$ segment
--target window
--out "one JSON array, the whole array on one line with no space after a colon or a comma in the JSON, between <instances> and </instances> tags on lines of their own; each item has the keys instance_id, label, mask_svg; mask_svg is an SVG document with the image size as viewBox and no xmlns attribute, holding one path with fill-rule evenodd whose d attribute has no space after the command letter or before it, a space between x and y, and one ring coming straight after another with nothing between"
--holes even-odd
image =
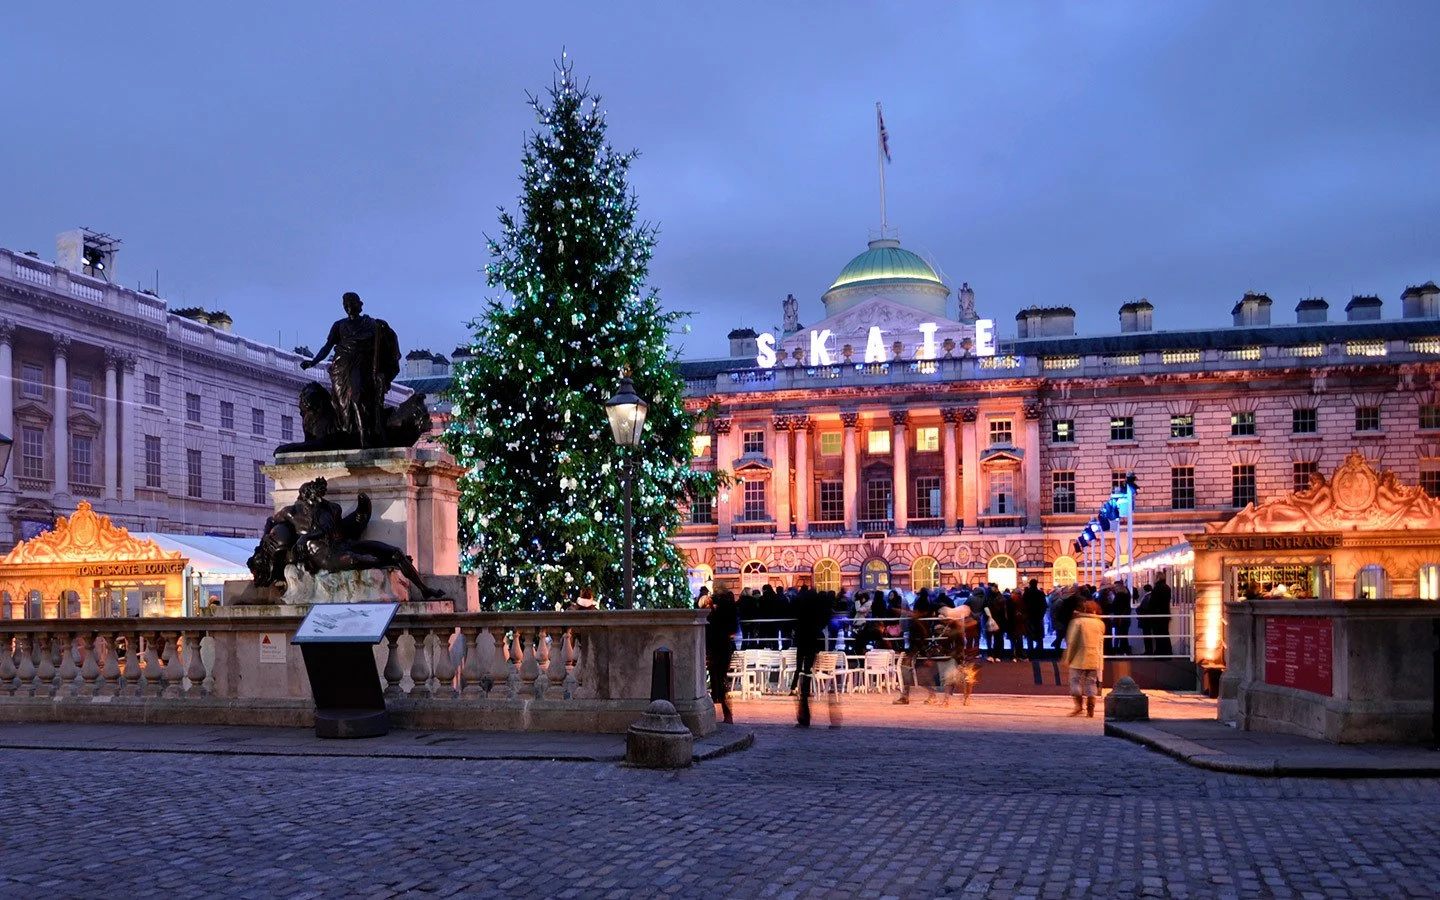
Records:
<instances>
[{"instance_id":1,"label":"window","mask_svg":"<svg viewBox=\"0 0 1440 900\"><path fill-rule=\"evenodd\" d=\"M826 522L836 522L843 521L845 517L844 512L843 481L837 480L831 481L821 481L819 485L819 520Z\"/></svg>"},{"instance_id":2,"label":"window","mask_svg":"<svg viewBox=\"0 0 1440 900\"><path fill-rule=\"evenodd\" d=\"M1194 417L1192 413L1182 415L1171 415L1170 420L1170 435L1172 439L1186 439L1194 437Z\"/></svg>"},{"instance_id":3,"label":"window","mask_svg":"<svg viewBox=\"0 0 1440 900\"><path fill-rule=\"evenodd\" d=\"M705 434L692 435L692 458L702 458L710 456L713 440L711 435ZM282 417L282 431L289 418L289 417Z\"/></svg>"},{"instance_id":4,"label":"window","mask_svg":"<svg viewBox=\"0 0 1440 900\"><path fill-rule=\"evenodd\" d=\"M187 461L187 493L189 497L198 498L203 496L202 485L202 456L200 450L188 449L186 453Z\"/></svg>"},{"instance_id":5,"label":"window","mask_svg":"<svg viewBox=\"0 0 1440 900\"><path fill-rule=\"evenodd\" d=\"M1076 512L1075 471L1057 471L1052 473L1052 513L1069 514Z\"/></svg>"},{"instance_id":6,"label":"window","mask_svg":"<svg viewBox=\"0 0 1440 900\"><path fill-rule=\"evenodd\" d=\"M709 525L715 523L714 512L714 500L712 496L695 497L690 506L690 523L697 525Z\"/></svg>"},{"instance_id":7,"label":"window","mask_svg":"<svg viewBox=\"0 0 1440 900\"><path fill-rule=\"evenodd\" d=\"M941 477L916 477L914 484L915 488L911 501L910 516L919 519L939 518L941 514Z\"/></svg>"},{"instance_id":8,"label":"window","mask_svg":"<svg viewBox=\"0 0 1440 900\"><path fill-rule=\"evenodd\" d=\"M1124 470L1112 470L1111 485L1111 496L1118 492L1123 494L1127 487L1127 472Z\"/></svg>"},{"instance_id":9,"label":"window","mask_svg":"<svg viewBox=\"0 0 1440 900\"><path fill-rule=\"evenodd\" d=\"M916 429L916 451L921 452L933 452L939 450L939 428L934 426L925 426Z\"/></svg>"},{"instance_id":10,"label":"window","mask_svg":"<svg viewBox=\"0 0 1440 900\"><path fill-rule=\"evenodd\" d=\"M1067 556L1058 556L1052 565L1052 582L1056 587L1072 585L1078 581L1078 566L1074 558Z\"/></svg>"},{"instance_id":11,"label":"window","mask_svg":"<svg viewBox=\"0 0 1440 900\"><path fill-rule=\"evenodd\" d=\"M1292 434L1313 434L1318 432L1318 411L1314 408L1297 408L1292 410Z\"/></svg>"},{"instance_id":12,"label":"window","mask_svg":"<svg viewBox=\"0 0 1440 900\"><path fill-rule=\"evenodd\" d=\"M1075 429L1073 420L1067 419L1055 420L1052 423L1052 435L1051 439L1053 443L1071 443L1075 441Z\"/></svg>"},{"instance_id":13,"label":"window","mask_svg":"<svg viewBox=\"0 0 1440 900\"><path fill-rule=\"evenodd\" d=\"M1134 432L1133 417L1126 417L1112 417L1110 421L1110 441L1134 441Z\"/></svg>"},{"instance_id":14,"label":"window","mask_svg":"<svg viewBox=\"0 0 1440 900\"><path fill-rule=\"evenodd\" d=\"M989 515L1007 515L1015 512L1014 488L1013 486L1014 472L1006 470L992 472L989 479L990 495Z\"/></svg>"},{"instance_id":15,"label":"window","mask_svg":"<svg viewBox=\"0 0 1440 900\"><path fill-rule=\"evenodd\" d=\"M1387 573L1383 567L1376 565L1369 565L1360 569L1357 574L1355 595L1356 599L1376 599L1385 597L1389 593Z\"/></svg>"},{"instance_id":16,"label":"window","mask_svg":"<svg viewBox=\"0 0 1440 900\"><path fill-rule=\"evenodd\" d=\"M262 464L261 460L254 460L253 465L253 500L254 504L263 506L268 504L268 494L266 477L262 469Z\"/></svg>"},{"instance_id":17,"label":"window","mask_svg":"<svg viewBox=\"0 0 1440 900\"><path fill-rule=\"evenodd\" d=\"M766 519L766 492L767 482L760 480L748 480L744 482L743 499L743 517L745 521L762 521Z\"/></svg>"},{"instance_id":18,"label":"window","mask_svg":"<svg viewBox=\"0 0 1440 900\"><path fill-rule=\"evenodd\" d=\"M94 484L93 447L93 438L87 435L72 435L70 441L70 479L74 484L87 485Z\"/></svg>"},{"instance_id":19,"label":"window","mask_svg":"<svg viewBox=\"0 0 1440 900\"><path fill-rule=\"evenodd\" d=\"M1355 432L1371 432L1380 430L1380 408L1375 406L1355 407Z\"/></svg>"},{"instance_id":20,"label":"window","mask_svg":"<svg viewBox=\"0 0 1440 900\"><path fill-rule=\"evenodd\" d=\"M71 392L73 403L77 406L89 408L94 408L94 390L93 379L88 375L74 375L71 380Z\"/></svg>"},{"instance_id":21,"label":"window","mask_svg":"<svg viewBox=\"0 0 1440 900\"><path fill-rule=\"evenodd\" d=\"M765 449L764 430L746 430L742 432L742 454L764 455Z\"/></svg>"},{"instance_id":22,"label":"window","mask_svg":"<svg viewBox=\"0 0 1440 900\"><path fill-rule=\"evenodd\" d=\"M1434 404L1422 404L1419 409L1419 427L1422 429L1440 429L1440 405Z\"/></svg>"},{"instance_id":23,"label":"window","mask_svg":"<svg viewBox=\"0 0 1440 900\"><path fill-rule=\"evenodd\" d=\"M193 393L186 393L185 397L186 409L186 418L188 422L200 424L201 418L201 408L200 395Z\"/></svg>"},{"instance_id":24,"label":"window","mask_svg":"<svg viewBox=\"0 0 1440 900\"><path fill-rule=\"evenodd\" d=\"M866 512L865 518L872 520L890 519L892 508L892 481L887 478L878 478L867 481Z\"/></svg>"},{"instance_id":25,"label":"window","mask_svg":"<svg viewBox=\"0 0 1440 900\"><path fill-rule=\"evenodd\" d=\"M236 497L235 484L235 460L233 456L221 455L221 470L222 500L234 503Z\"/></svg>"},{"instance_id":26,"label":"window","mask_svg":"<svg viewBox=\"0 0 1440 900\"><path fill-rule=\"evenodd\" d=\"M921 556L915 560L912 566L912 589L917 591L923 589L934 590L939 587L939 569L937 560L932 556Z\"/></svg>"},{"instance_id":27,"label":"window","mask_svg":"<svg viewBox=\"0 0 1440 900\"><path fill-rule=\"evenodd\" d=\"M281 439L284 441L292 441L294 437L294 420L293 416L285 415L281 415ZM708 456L709 442L709 436L706 435L706 453Z\"/></svg>"},{"instance_id":28,"label":"window","mask_svg":"<svg viewBox=\"0 0 1440 900\"><path fill-rule=\"evenodd\" d=\"M989 423L990 445L995 446L999 445L1008 446L1012 444L1013 431L1011 419L991 419Z\"/></svg>"},{"instance_id":29,"label":"window","mask_svg":"<svg viewBox=\"0 0 1440 900\"><path fill-rule=\"evenodd\" d=\"M1256 483L1255 466L1251 464L1238 464L1232 466L1232 507L1241 508L1256 502Z\"/></svg>"},{"instance_id":30,"label":"window","mask_svg":"<svg viewBox=\"0 0 1440 900\"><path fill-rule=\"evenodd\" d=\"M1417 573L1418 595L1421 600L1433 600L1440 599L1440 565L1428 563L1420 566Z\"/></svg>"},{"instance_id":31,"label":"window","mask_svg":"<svg viewBox=\"0 0 1440 900\"><path fill-rule=\"evenodd\" d=\"M1318 473L1318 463L1312 462L1294 462L1293 467L1293 490L1297 492L1307 490L1310 484L1310 475Z\"/></svg>"},{"instance_id":32,"label":"window","mask_svg":"<svg viewBox=\"0 0 1440 900\"><path fill-rule=\"evenodd\" d=\"M1256 436L1256 427L1255 412L1232 412L1231 417L1231 436Z\"/></svg>"},{"instance_id":33,"label":"window","mask_svg":"<svg viewBox=\"0 0 1440 900\"><path fill-rule=\"evenodd\" d=\"M22 456L21 475L26 478L41 479L45 478L44 429L26 426L22 428Z\"/></svg>"},{"instance_id":34,"label":"window","mask_svg":"<svg viewBox=\"0 0 1440 900\"><path fill-rule=\"evenodd\" d=\"M1432 497L1440 497L1440 470L1422 470L1419 474L1419 484L1426 494Z\"/></svg>"},{"instance_id":35,"label":"window","mask_svg":"<svg viewBox=\"0 0 1440 900\"><path fill-rule=\"evenodd\" d=\"M42 366L31 364L25 364L22 368L22 395L31 398L42 398L44 394L44 371Z\"/></svg>"},{"instance_id":36,"label":"window","mask_svg":"<svg viewBox=\"0 0 1440 900\"><path fill-rule=\"evenodd\" d=\"M160 380L159 376L147 374L143 376L144 404L157 407L161 405L161 397Z\"/></svg>"},{"instance_id":37,"label":"window","mask_svg":"<svg viewBox=\"0 0 1440 900\"><path fill-rule=\"evenodd\" d=\"M872 454L882 454L890 452L891 444L891 431L881 428L877 428L868 432L867 439L867 451Z\"/></svg>"},{"instance_id":38,"label":"window","mask_svg":"<svg viewBox=\"0 0 1440 900\"><path fill-rule=\"evenodd\" d=\"M258 408L252 408L252 434L262 436L265 434L265 410Z\"/></svg>"},{"instance_id":39,"label":"window","mask_svg":"<svg viewBox=\"0 0 1440 900\"><path fill-rule=\"evenodd\" d=\"M837 561L827 558L816 561L812 570L813 585L816 591L838 591L840 587L840 567Z\"/></svg>"},{"instance_id":40,"label":"window","mask_svg":"<svg viewBox=\"0 0 1440 900\"><path fill-rule=\"evenodd\" d=\"M833 456L840 455L843 450L843 435L839 432L822 432L819 438L821 455L826 456Z\"/></svg>"},{"instance_id":41,"label":"window","mask_svg":"<svg viewBox=\"0 0 1440 900\"><path fill-rule=\"evenodd\" d=\"M234 406L233 402L221 401L219 405L220 409L220 428L227 430L234 430L235 426L234 415Z\"/></svg>"},{"instance_id":42,"label":"window","mask_svg":"<svg viewBox=\"0 0 1440 900\"><path fill-rule=\"evenodd\" d=\"M1171 467L1172 509L1177 510L1191 510L1196 508L1195 479L1195 471L1193 466Z\"/></svg>"},{"instance_id":43,"label":"window","mask_svg":"<svg viewBox=\"0 0 1440 900\"><path fill-rule=\"evenodd\" d=\"M144 438L145 472L145 483L147 488L160 488L162 471L161 466L161 437L147 434Z\"/></svg>"}]
</instances>

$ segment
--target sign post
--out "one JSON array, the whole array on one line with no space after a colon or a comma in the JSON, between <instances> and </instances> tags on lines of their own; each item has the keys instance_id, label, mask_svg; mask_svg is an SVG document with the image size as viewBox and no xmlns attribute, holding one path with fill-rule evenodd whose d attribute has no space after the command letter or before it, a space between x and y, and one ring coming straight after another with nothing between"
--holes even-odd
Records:
<instances>
[{"instance_id":1,"label":"sign post","mask_svg":"<svg viewBox=\"0 0 1440 900\"><path fill-rule=\"evenodd\" d=\"M389 723L372 647L382 640L398 609L399 603L326 603L313 606L302 622L291 643L300 645L316 706L315 719L316 735L323 738L355 738L381 736L388 733Z\"/></svg>"}]
</instances>

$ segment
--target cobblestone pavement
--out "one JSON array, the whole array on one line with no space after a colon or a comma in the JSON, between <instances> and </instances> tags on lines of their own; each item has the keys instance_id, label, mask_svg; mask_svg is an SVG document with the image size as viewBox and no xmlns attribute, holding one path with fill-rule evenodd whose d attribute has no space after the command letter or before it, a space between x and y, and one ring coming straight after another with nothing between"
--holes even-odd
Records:
<instances>
[{"instance_id":1,"label":"cobblestone pavement","mask_svg":"<svg viewBox=\"0 0 1440 900\"><path fill-rule=\"evenodd\" d=\"M793 707L784 700L740 703L737 717L757 726L756 747L675 773L634 770L608 763L228 756L22 750L0 752L0 897L395 896L778 896L1304 897L1437 896L1440 885L1440 781L1261 779L1204 772L1100 732L1100 720L1064 719L1065 698L976 699L969 708L895 707L875 698L846 699L840 729L830 729L823 705L811 730L792 728Z\"/></svg>"}]
</instances>

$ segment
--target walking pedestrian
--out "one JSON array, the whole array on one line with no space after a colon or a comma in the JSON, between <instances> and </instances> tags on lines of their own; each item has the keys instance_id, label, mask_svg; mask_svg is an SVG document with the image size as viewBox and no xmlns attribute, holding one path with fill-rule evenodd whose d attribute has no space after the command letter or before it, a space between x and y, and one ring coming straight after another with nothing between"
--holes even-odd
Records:
<instances>
[{"instance_id":1,"label":"walking pedestrian","mask_svg":"<svg viewBox=\"0 0 1440 900\"><path fill-rule=\"evenodd\" d=\"M700 598L710 604L710 612L706 629L706 657L712 700L721 707L724 723L733 723L733 715L728 699L728 673L734 650L734 639L739 628L737 608L734 596L729 590L721 590L712 596Z\"/></svg>"},{"instance_id":2,"label":"walking pedestrian","mask_svg":"<svg viewBox=\"0 0 1440 900\"><path fill-rule=\"evenodd\" d=\"M908 704L910 688L919 683L920 670L925 669L925 686L929 693L926 703L934 702L936 696L933 660L928 659L926 654L930 629L925 619L933 613L927 597L918 597L909 612L909 642L904 651L901 667L902 689L900 697L891 702L898 704Z\"/></svg>"},{"instance_id":3,"label":"walking pedestrian","mask_svg":"<svg viewBox=\"0 0 1440 900\"><path fill-rule=\"evenodd\" d=\"M1075 718L1083 712L1091 718L1094 714L1095 699L1098 694L1100 673L1103 668L1103 644L1105 633L1105 625L1101 617L1101 607L1095 600L1086 600L1069 623L1062 663L1069 668L1070 687L1074 708L1068 715Z\"/></svg>"},{"instance_id":4,"label":"walking pedestrian","mask_svg":"<svg viewBox=\"0 0 1440 900\"><path fill-rule=\"evenodd\" d=\"M1170 636L1171 590L1167 583L1165 574L1162 572L1157 575L1146 610L1148 617L1142 620L1148 630L1147 650L1151 655L1168 656L1174 654Z\"/></svg>"},{"instance_id":5,"label":"walking pedestrian","mask_svg":"<svg viewBox=\"0 0 1440 900\"><path fill-rule=\"evenodd\" d=\"M1027 655L1032 655L1036 652L1042 650L1045 624L1044 622L1047 606L1045 594L1038 588L1038 579L1031 579L1020 600L1025 612L1025 638Z\"/></svg>"},{"instance_id":6,"label":"walking pedestrian","mask_svg":"<svg viewBox=\"0 0 1440 900\"><path fill-rule=\"evenodd\" d=\"M799 690L799 702L797 714L797 726L808 728L811 720L810 699L812 680L811 675L817 654L823 649L826 628L829 622L834 600L833 592L818 593L806 587L799 592L792 607L795 623L794 642L797 653L797 678ZM833 713L831 724L835 724Z\"/></svg>"}]
</instances>

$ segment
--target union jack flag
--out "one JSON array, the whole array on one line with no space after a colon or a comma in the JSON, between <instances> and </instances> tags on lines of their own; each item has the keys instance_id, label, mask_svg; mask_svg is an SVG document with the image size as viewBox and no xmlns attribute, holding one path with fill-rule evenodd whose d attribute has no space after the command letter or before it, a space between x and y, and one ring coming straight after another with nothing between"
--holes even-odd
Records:
<instances>
[{"instance_id":1,"label":"union jack flag","mask_svg":"<svg viewBox=\"0 0 1440 900\"><path fill-rule=\"evenodd\" d=\"M888 135L883 118L883 115L877 102L877 116L879 132L879 137L882 151L887 164L891 161L890 151L888 145Z\"/></svg>"}]
</instances>

